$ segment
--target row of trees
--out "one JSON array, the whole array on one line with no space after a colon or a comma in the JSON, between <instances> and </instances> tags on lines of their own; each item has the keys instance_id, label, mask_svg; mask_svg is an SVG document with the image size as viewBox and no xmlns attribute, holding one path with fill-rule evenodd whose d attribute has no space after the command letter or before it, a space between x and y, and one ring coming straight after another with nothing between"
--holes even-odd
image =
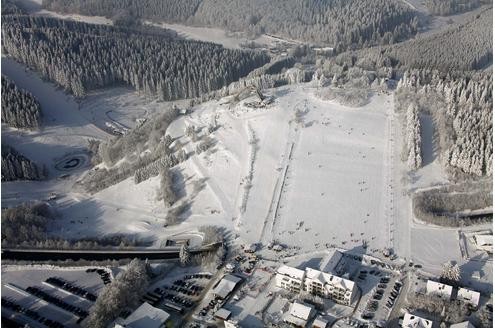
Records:
<instances>
[{"instance_id":1,"label":"row of trees","mask_svg":"<svg viewBox=\"0 0 495 328\"><path fill-rule=\"evenodd\" d=\"M463 187L458 190L450 190L447 188L441 188L422 191L415 193L413 197L413 210L415 217L424 222L442 226L448 226L455 227L490 221L492 220L490 215L473 219L467 216L463 216L461 212L484 209L492 206L492 195L491 186L482 187L482 184L476 182L476 186L471 186ZM476 191L469 191L475 188Z\"/></svg>"},{"instance_id":2,"label":"row of trees","mask_svg":"<svg viewBox=\"0 0 495 328\"><path fill-rule=\"evenodd\" d=\"M294 39L331 44L339 52L352 47L360 47L383 43L388 44L408 37L415 34L418 26L416 12L407 6L396 1L384 0L375 0L371 1L353 0L312 1L282 0L269 1L263 0L253 1L231 0L203 0L194 17L194 22L211 26L217 26L236 31L248 31L254 34L266 33L279 35Z\"/></svg>"},{"instance_id":3,"label":"row of trees","mask_svg":"<svg viewBox=\"0 0 495 328\"><path fill-rule=\"evenodd\" d=\"M445 16L463 12L472 10L479 7L483 1L477 0L426 0L425 4L428 9L432 14L437 15Z\"/></svg>"},{"instance_id":4,"label":"row of trees","mask_svg":"<svg viewBox=\"0 0 495 328\"><path fill-rule=\"evenodd\" d=\"M193 0L189 1L175 0L124 0L49 0L42 3L45 8L58 11L112 17L125 13L137 19L151 19L172 22L219 27L233 31L242 31L254 34L269 33L306 41L329 43L339 51L352 47L359 47L377 44L389 44L410 37L416 33L418 26L418 19L415 11L406 5L394 0L333 0L329 1L311 0L306 1L290 0L258 0L254 1L232 0Z\"/></svg>"},{"instance_id":5,"label":"row of trees","mask_svg":"<svg viewBox=\"0 0 495 328\"><path fill-rule=\"evenodd\" d=\"M1 217L1 228L2 245L5 247L15 247L27 242L32 245L38 242L43 242L47 239L46 226L51 219L51 212L49 207L43 203L31 205L23 205L16 207L2 210Z\"/></svg>"},{"instance_id":6,"label":"row of trees","mask_svg":"<svg viewBox=\"0 0 495 328\"><path fill-rule=\"evenodd\" d=\"M407 89L409 98L413 98L420 103L421 109L429 113L434 117L439 138L439 145L441 152L441 159L445 165L466 174L478 176L492 175L493 159L493 142L492 137L493 125L492 110L493 98L492 91L493 85L491 73L481 73L466 77L454 78L448 75L444 77L436 71L420 70L406 71L398 86L398 94Z\"/></svg>"},{"instance_id":7,"label":"row of trees","mask_svg":"<svg viewBox=\"0 0 495 328\"><path fill-rule=\"evenodd\" d=\"M178 200L178 196L174 188L174 178L173 173L170 169L166 168L160 172L160 189L162 198L164 202L166 208L170 207Z\"/></svg>"},{"instance_id":8,"label":"row of trees","mask_svg":"<svg viewBox=\"0 0 495 328\"><path fill-rule=\"evenodd\" d=\"M1 146L1 181L26 180L41 180L45 178L46 174L44 168L40 168L33 162L16 151L13 147L3 144Z\"/></svg>"},{"instance_id":9,"label":"row of trees","mask_svg":"<svg viewBox=\"0 0 495 328\"><path fill-rule=\"evenodd\" d=\"M421 126L420 122L418 106L412 102L407 110L406 115L406 125L405 138L407 157L407 163L408 167L412 170L416 170L422 166L421 141Z\"/></svg>"},{"instance_id":10,"label":"row of trees","mask_svg":"<svg viewBox=\"0 0 495 328\"><path fill-rule=\"evenodd\" d=\"M59 238L49 237L47 234L47 225L53 220L54 214L49 206L45 203L36 203L34 204L25 204L15 207L2 210L1 232L2 244L3 247L20 247L33 248L56 249L102 249L112 247L125 248L139 246L146 246L146 243L134 236L128 235L112 235L95 238L88 238L76 240L70 240Z\"/></svg>"},{"instance_id":11,"label":"row of trees","mask_svg":"<svg viewBox=\"0 0 495 328\"><path fill-rule=\"evenodd\" d=\"M2 122L16 128L21 128L34 129L40 127L42 117L40 104L32 94L17 87L14 82L2 75L1 78L1 86L2 90L1 97L2 102L1 111L1 118Z\"/></svg>"},{"instance_id":12,"label":"row of trees","mask_svg":"<svg viewBox=\"0 0 495 328\"><path fill-rule=\"evenodd\" d=\"M156 95L165 100L197 97L203 94L220 88L246 75L255 68L261 66L269 61L269 57L264 53L252 51L230 50L215 44L201 42L174 40L166 36L134 32L125 29L56 19L38 16L4 16L2 22L2 45L6 51L17 60L39 71L42 76L54 81L77 97L83 97L88 90L124 83L132 86L137 90Z\"/></svg>"},{"instance_id":13,"label":"row of trees","mask_svg":"<svg viewBox=\"0 0 495 328\"><path fill-rule=\"evenodd\" d=\"M19 4L12 0L1 0L1 13L2 15L19 14L24 14L25 10L17 5Z\"/></svg>"},{"instance_id":14,"label":"row of trees","mask_svg":"<svg viewBox=\"0 0 495 328\"><path fill-rule=\"evenodd\" d=\"M413 295L408 295L408 308L413 312L417 311L426 312L431 316L437 318L441 318L442 323L447 326L467 320L468 314L470 313L468 304L462 302L446 300L439 297L433 297L432 295L418 294Z\"/></svg>"},{"instance_id":15,"label":"row of trees","mask_svg":"<svg viewBox=\"0 0 495 328\"><path fill-rule=\"evenodd\" d=\"M105 328L114 320L119 316L121 312L127 308L133 308L137 306L142 295L144 295L149 284L150 279L144 262L134 258L129 264L126 270L120 273L110 284L106 285L98 297L94 305L91 307L89 316L85 322L85 327L98 328Z\"/></svg>"},{"instance_id":16,"label":"row of trees","mask_svg":"<svg viewBox=\"0 0 495 328\"><path fill-rule=\"evenodd\" d=\"M162 20L172 22L182 22L193 16L198 6L202 0L189 0L185 1L181 0L44 0L42 3L43 8L59 12L70 13L77 13L92 16L104 16L110 18L114 18L124 14L132 17L135 19L141 19Z\"/></svg>"}]
</instances>

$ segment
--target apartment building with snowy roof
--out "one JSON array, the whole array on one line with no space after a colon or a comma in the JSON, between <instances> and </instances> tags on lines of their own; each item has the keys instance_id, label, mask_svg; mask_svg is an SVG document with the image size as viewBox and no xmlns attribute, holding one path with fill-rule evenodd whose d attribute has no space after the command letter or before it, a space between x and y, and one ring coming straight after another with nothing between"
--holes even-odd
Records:
<instances>
[{"instance_id":1,"label":"apartment building with snowy roof","mask_svg":"<svg viewBox=\"0 0 495 328\"><path fill-rule=\"evenodd\" d=\"M329 298L340 304L347 305L351 305L355 295L356 295L357 289L355 282L334 275L310 268L306 268L305 273L304 286L306 291L315 295L326 298Z\"/></svg>"},{"instance_id":2,"label":"apartment building with snowy roof","mask_svg":"<svg viewBox=\"0 0 495 328\"><path fill-rule=\"evenodd\" d=\"M351 305L357 292L357 286L353 281L346 279L321 271L309 268L302 270L284 265L279 268L275 278L277 287L283 288L292 292L297 293L305 291L318 296L331 299L337 303L345 305Z\"/></svg>"},{"instance_id":3,"label":"apartment building with snowy roof","mask_svg":"<svg viewBox=\"0 0 495 328\"><path fill-rule=\"evenodd\" d=\"M303 284L305 272L302 270L284 265L279 267L276 274L275 278L276 286L290 291L295 293L299 293L303 288Z\"/></svg>"}]
</instances>

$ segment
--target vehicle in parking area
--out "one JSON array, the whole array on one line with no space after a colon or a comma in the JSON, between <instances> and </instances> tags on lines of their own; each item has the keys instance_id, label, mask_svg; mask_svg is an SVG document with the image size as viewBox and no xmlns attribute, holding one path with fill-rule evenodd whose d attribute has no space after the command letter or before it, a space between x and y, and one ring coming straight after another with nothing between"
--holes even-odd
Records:
<instances>
[{"instance_id":1,"label":"vehicle in parking area","mask_svg":"<svg viewBox=\"0 0 495 328\"><path fill-rule=\"evenodd\" d=\"M369 320L373 319L374 315L373 313L367 312L365 314L364 312L361 316L362 319Z\"/></svg>"}]
</instances>

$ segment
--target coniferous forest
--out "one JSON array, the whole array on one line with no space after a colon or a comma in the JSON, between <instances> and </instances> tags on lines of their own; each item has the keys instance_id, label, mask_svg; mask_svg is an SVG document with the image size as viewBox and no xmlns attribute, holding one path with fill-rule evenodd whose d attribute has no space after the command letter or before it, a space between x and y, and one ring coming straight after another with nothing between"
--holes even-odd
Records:
<instances>
[{"instance_id":1,"label":"coniferous forest","mask_svg":"<svg viewBox=\"0 0 495 328\"><path fill-rule=\"evenodd\" d=\"M121 84L131 85L137 90L156 95L165 100L170 100L195 97L220 88L246 75L252 70L268 62L269 56L260 52L225 49L218 45L210 43L176 40L164 35L131 32L125 29L60 20L51 18L30 16L4 16L2 22L2 45L7 53L18 61L40 72L42 76L55 82L77 97L83 97L87 91L103 87Z\"/></svg>"},{"instance_id":2,"label":"coniferous forest","mask_svg":"<svg viewBox=\"0 0 495 328\"><path fill-rule=\"evenodd\" d=\"M1 82L2 93L1 96L2 101L1 114L1 118L2 122L16 128L34 129L40 127L42 118L40 104L32 94L24 90L19 89L14 82L3 76L2 75Z\"/></svg>"},{"instance_id":3,"label":"coniferous forest","mask_svg":"<svg viewBox=\"0 0 495 328\"><path fill-rule=\"evenodd\" d=\"M18 152L12 147L7 145L2 144L1 149L1 157L2 161L1 166L1 172L2 170L1 179L2 181L25 180L40 180L44 178L44 174L42 170L33 162Z\"/></svg>"},{"instance_id":4,"label":"coniferous forest","mask_svg":"<svg viewBox=\"0 0 495 328\"><path fill-rule=\"evenodd\" d=\"M377 44L388 44L403 40L415 34L418 27L417 13L408 6L398 1L388 0L333 0L329 1L313 0L306 1L290 0L257 0L253 1L237 0L168 0L164 1L154 0L45 0L42 5L47 9L69 13L77 13L87 15L98 15L114 18L125 15L138 19L148 19L224 28L233 31L249 32L253 34L272 34L305 41L330 43L338 51Z\"/></svg>"}]
</instances>

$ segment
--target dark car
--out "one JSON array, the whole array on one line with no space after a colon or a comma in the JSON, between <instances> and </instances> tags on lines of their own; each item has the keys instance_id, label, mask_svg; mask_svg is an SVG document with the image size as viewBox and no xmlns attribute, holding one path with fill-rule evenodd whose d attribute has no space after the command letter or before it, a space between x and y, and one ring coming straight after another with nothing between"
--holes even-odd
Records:
<instances>
[{"instance_id":1,"label":"dark car","mask_svg":"<svg viewBox=\"0 0 495 328\"><path fill-rule=\"evenodd\" d=\"M368 313L364 313L361 315L362 319L368 320L373 319L374 315L375 314L371 313L367 312Z\"/></svg>"}]
</instances>

